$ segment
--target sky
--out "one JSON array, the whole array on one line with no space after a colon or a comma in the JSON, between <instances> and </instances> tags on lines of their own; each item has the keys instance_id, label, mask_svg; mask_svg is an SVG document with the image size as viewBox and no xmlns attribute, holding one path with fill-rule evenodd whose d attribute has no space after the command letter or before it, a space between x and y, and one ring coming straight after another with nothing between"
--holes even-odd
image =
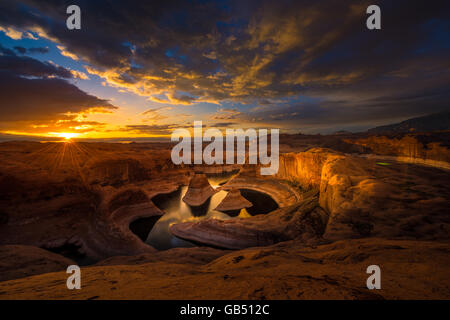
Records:
<instances>
[{"instance_id":1,"label":"sky","mask_svg":"<svg viewBox=\"0 0 450 320\"><path fill-rule=\"evenodd\" d=\"M9 137L68 137L92 139L166 137L176 128L191 128L194 121L202 121L206 127L227 128L280 128L281 133L332 133L340 130L363 131L376 126L398 122L413 117L450 110L450 9L448 1L345 1L341 0L317 1L204 1L85 1L33 0L19 1L1 0L0 5L0 134ZM368 30L366 26L366 8L375 3L381 8L381 30ZM74 3L81 8L81 30L69 30L66 26L66 8Z\"/></svg>"}]
</instances>

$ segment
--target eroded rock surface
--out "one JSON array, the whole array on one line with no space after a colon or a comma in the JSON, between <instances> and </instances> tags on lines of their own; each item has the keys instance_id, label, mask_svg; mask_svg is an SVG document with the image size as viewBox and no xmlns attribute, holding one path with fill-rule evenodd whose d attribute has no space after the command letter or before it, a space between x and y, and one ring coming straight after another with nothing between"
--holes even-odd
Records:
<instances>
[{"instance_id":1,"label":"eroded rock surface","mask_svg":"<svg viewBox=\"0 0 450 320\"><path fill-rule=\"evenodd\" d=\"M54 143L44 144L28 142L12 142L0 144L0 211L2 218L0 224L0 244L16 244L34 246L66 254L69 250L72 255L80 259L79 263L91 263L111 256L122 255L131 255L156 251L152 247L142 242L129 228L130 223L139 218L158 216L164 214L150 200L155 194L171 192L188 182L189 172L181 168L177 170L170 170L170 150L167 146L167 155L159 143L156 147L160 153L150 152L155 146L145 144L135 145L75 143Z\"/></svg>"},{"instance_id":2,"label":"eroded rock surface","mask_svg":"<svg viewBox=\"0 0 450 320\"><path fill-rule=\"evenodd\" d=\"M409 162L420 162L438 167L442 166L449 169L450 158L450 154L448 142L450 138L450 131L438 133L408 134L400 134L391 136L387 135L372 135L366 138L352 139L348 139L347 141L364 147L370 150L371 154L391 156Z\"/></svg>"},{"instance_id":3,"label":"eroded rock surface","mask_svg":"<svg viewBox=\"0 0 450 320\"><path fill-rule=\"evenodd\" d=\"M149 200L158 194L172 192L189 183L192 168L182 166L174 168L170 161L170 149L148 144L71 144L7 143L0 146L0 254L4 255L0 263L5 276L0 284L0 298L14 299L19 298L148 298L167 299L186 298L186 291L191 299L269 299L273 298L310 299L330 298L345 299L449 298L450 237L448 208L450 172L440 169L394 162L380 164L377 159L368 159L337 152L330 149L301 147L306 151L281 154L279 174L271 177L259 176L257 167L245 166L235 178L223 185L222 189L245 188L270 194L280 208L266 215L256 215L245 219L235 218L224 221L210 219L171 225L172 232L181 238L216 247L232 249L236 251L208 248L181 248L158 252L130 231L129 225L138 218L158 217L164 214ZM75 262L62 256L68 248L98 264L83 267L83 290L75 292L66 289L65 264ZM368 292L365 287L367 265L383 263L383 291ZM191 195L200 203L212 195L203 177L197 185L206 192ZM45 248L61 254L32 247L13 249L8 245L25 245Z\"/></svg>"},{"instance_id":4,"label":"eroded rock surface","mask_svg":"<svg viewBox=\"0 0 450 320\"><path fill-rule=\"evenodd\" d=\"M191 180L189 184L188 190L182 200L191 206L200 206L206 202L215 192L214 188L211 187L205 174L201 173L195 173Z\"/></svg>"},{"instance_id":5,"label":"eroded rock surface","mask_svg":"<svg viewBox=\"0 0 450 320\"><path fill-rule=\"evenodd\" d=\"M318 198L316 194L311 194L307 198L292 206L281 208L265 215L259 215L243 219L220 220L214 219L208 219L197 222L188 222L175 224L170 227L170 231L178 237L200 243L222 248L235 249L240 249L255 246L267 246L282 241L293 239L302 239L307 243L319 243L321 240L321 235L324 231L327 218L327 214L318 206Z\"/></svg>"},{"instance_id":6,"label":"eroded rock surface","mask_svg":"<svg viewBox=\"0 0 450 320\"><path fill-rule=\"evenodd\" d=\"M317 210L321 210L323 234L316 232L321 228L315 228L316 237L308 235L305 239L312 242L319 235L328 240L335 240L375 236L448 241L450 237L450 218L447 207L450 200L450 192L446 185L446 181L450 180L450 173L434 168L421 167L398 163L394 163L388 166L380 165L374 160L353 157L325 149L313 149L302 153L280 155L280 171L276 177L289 180L300 188L319 191ZM170 230L176 236L193 241L226 248L242 248L252 246L262 246L302 236L302 233L286 232L285 228L290 225L284 216L290 209L281 208L263 217L253 217L249 219L227 221L205 220L172 225ZM316 220L298 223L299 224L317 227ZM299 214L308 214L307 210L302 208ZM234 184L233 179L226 186ZM244 179L240 175L236 179Z\"/></svg>"},{"instance_id":7,"label":"eroded rock surface","mask_svg":"<svg viewBox=\"0 0 450 320\"><path fill-rule=\"evenodd\" d=\"M238 175L221 187L226 190L237 189L250 189L270 195L280 208L294 204L303 198L302 191L292 187L286 180L275 179L271 176L260 176L258 167L252 166L247 166L242 169Z\"/></svg>"},{"instance_id":8,"label":"eroded rock surface","mask_svg":"<svg viewBox=\"0 0 450 320\"><path fill-rule=\"evenodd\" d=\"M113 262L83 268L83 290L66 290L67 273L63 272L43 274L27 278L0 282L0 299L185 299L187 295L191 299L269 299L411 299L450 299L448 271L450 264L450 245L446 243L406 240L389 240L377 238L362 239L343 240L328 244L311 247L302 245L299 241L289 241L262 248L250 248L222 255L212 261L208 258L202 262L197 259L187 263L167 260L149 261L143 255L141 263L136 257L123 257L122 264L117 264L119 257ZM367 276L366 271L367 266L382 263L382 290L367 290L366 285Z\"/></svg>"},{"instance_id":9,"label":"eroded rock surface","mask_svg":"<svg viewBox=\"0 0 450 320\"><path fill-rule=\"evenodd\" d=\"M61 271L66 270L69 265L77 264L75 262L58 254L53 253L33 246L13 245L2 245L0 248L0 281L22 278L44 273Z\"/></svg>"},{"instance_id":10,"label":"eroded rock surface","mask_svg":"<svg viewBox=\"0 0 450 320\"><path fill-rule=\"evenodd\" d=\"M244 208L248 208L252 206L252 203L243 197L240 192L239 189L231 189L226 196L222 201L214 210L223 211L239 210Z\"/></svg>"}]
</instances>

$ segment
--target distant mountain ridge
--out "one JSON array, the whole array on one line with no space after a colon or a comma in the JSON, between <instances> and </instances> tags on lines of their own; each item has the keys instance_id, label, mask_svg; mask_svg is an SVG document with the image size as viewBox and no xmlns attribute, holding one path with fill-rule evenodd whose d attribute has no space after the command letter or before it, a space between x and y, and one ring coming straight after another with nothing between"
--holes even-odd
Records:
<instances>
[{"instance_id":1,"label":"distant mountain ridge","mask_svg":"<svg viewBox=\"0 0 450 320\"><path fill-rule=\"evenodd\" d=\"M393 133L421 132L439 131L446 130L450 130L450 112L442 112L444 113L439 113L410 119L394 124L376 127L368 130L368 133L376 134Z\"/></svg>"}]
</instances>

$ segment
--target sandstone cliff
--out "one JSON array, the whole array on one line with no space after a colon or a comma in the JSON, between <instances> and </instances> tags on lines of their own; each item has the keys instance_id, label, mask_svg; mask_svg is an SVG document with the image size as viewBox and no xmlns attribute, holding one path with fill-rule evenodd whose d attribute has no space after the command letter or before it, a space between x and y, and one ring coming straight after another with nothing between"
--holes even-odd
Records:
<instances>
[{"instance_id":1,"label":"sandstone cliff","mask_svg":"<svg viewBox=\"0 0 450 320\"><path fill-rule=\"evenodd\" d=\"M204 220L196 223L185 223L173 225L170 230L181 238L225 248L239 248L266 245L284 240L302 238L305 242L323 239L332 240L366 237L392 237L434 240L449 240L450 219L448 215L447 205L450 198L450 190L445 186L449 173L438 169L417 166L411 171L409 165L394 163L389 166L381 166L374 160L348 156L325 149L312 149L306 152L280 155L280 169L276 178L290 180L294 185L298 185L304 190L319 191L318 204L307 210L301 206L283 207L265 216L227 221ZM291 218L287 218L293 212L298 212ZM293 225L303 226L296 230ZM314 230L305 232L304 228ZM306 197L300 204L308 200Z\"/></svg>"},{"instance_id":2,"label":"sandstone cliff","mask_svg":"<svg viewBox=\"0 0 450 320\"><path fill-rule=\"evenodd\" d=\"M354 139L347 139L346 142L359 145L369 149L372 154L396 157L400 160L411 162L420 162L424 164L428 164L433 166L450 168L449 164L450 160L449 138L450 132L441 132L443 133L411 134L390 137L388 136L370 136L366 138Z\"/></svg>"}]
</instances>

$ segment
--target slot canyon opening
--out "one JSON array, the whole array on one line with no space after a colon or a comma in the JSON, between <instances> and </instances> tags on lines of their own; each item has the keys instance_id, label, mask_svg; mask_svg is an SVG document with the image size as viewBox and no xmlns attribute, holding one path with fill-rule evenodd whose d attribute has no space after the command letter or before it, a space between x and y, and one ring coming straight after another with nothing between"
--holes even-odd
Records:
<instances>
[{"instance_id":1,"label":"slot canyon opening","mask_svg":"<svg viewBox=\"0 0 450 320\"><path fill-rule=\"evenodd\" d=\"M192 247L197 245L190 242L173 236L169 229L172 224L187 222L193 222L211 218L223 220L234 219L239 215L239 211L235 214L228 212L222 212L215 209L227 195L228 191L221 190L212 195L202 206L197 207L193 207L187 204L182 200L188 189L188 186L182 186L177 190L170 193L156 195L151 199L155 205L165 213L162 217L153 217L137 219L130 224L130 230L136 234L140 239L158 250L165 250L177 247ZM252 207L246 209L250 215L262 214L266 214L278 208L278 204L268 194L246 188L240 189L242 196L252 203ZM215 189L230 180L239 171L231 171L233 172L207 174L208 181Z\"/></svg>"},{"instance_id":2,"label":"slot canyon opening","mask_svg":"<svg viewBox=\"0 0 450 320\"><path fill-rule=\"evenodd\" d=\"M55 247L41 247L41 248L46 250L63 256L74 261L80 266L85 266L98 262L93 259L88 257L85 253L81 252L81 246L71 243L66 243L61 246Z\"/></svg>"}]
</instances>

